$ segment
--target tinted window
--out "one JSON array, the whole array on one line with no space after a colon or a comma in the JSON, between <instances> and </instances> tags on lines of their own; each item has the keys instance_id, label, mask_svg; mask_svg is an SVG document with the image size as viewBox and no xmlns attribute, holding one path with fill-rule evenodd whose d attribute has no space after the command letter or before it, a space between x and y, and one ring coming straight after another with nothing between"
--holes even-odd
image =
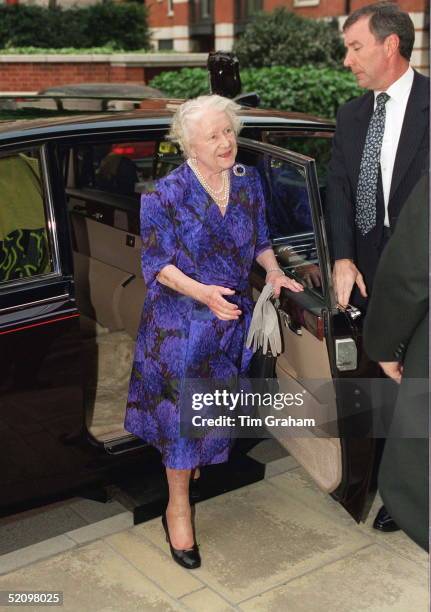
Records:
<instances>
[{"instance_id":1,"label":"tinted window","mask_svg":"<svg viewBox=\"0 0 431 612\"><path fill-rule=\"evenodd\" d=\"M324 132L289 134L277 132L267 132L264 137L265 141L285 149L299 153L315 160L321 200L324 207L326 190L327 174L327 170L331 155L332 139L333 134Z\"/></svg>"},{"instance_id":2,"label":"tinted window","mask_svg":"<svg viewBox=\"0 0 431 612\"><path fill-rule=\"evenodd\" d=\"M300 165L266 155L259 159L257 166L263 180L266 199L267 221L275 253L281 267L302 282L310 289L320 295L323 294L321 273L316 243L316 239L309 192L304 168Z\"/></svg>"},{"instance_id":3,"label":"tinted window","mask_svg":"<svg viewBox=\"0 0 431 612\"><path fill-rule=\"evenodd\" d=\"M39 150L27 150L0 156L0 282L3 283L20 279L29 278L54 272L53 250L51 242L49 218L46 195L43 184L41 159Z\"/></svg>"},{"instance_id":4,"label":"tinted window","mask_svg":"<svg viewBox=\"0 0 431 612\"><path fill-rule=\"evenodd\" d=\"M76 186L82 188L93 188L114 194L130 196L136 196L139 200L139 194L151 189L154 180L162 176L180 164L183 160L173 143L154 141L136 141L85 145L75 150L76 179Z\"/></svg>"}]
</instances>

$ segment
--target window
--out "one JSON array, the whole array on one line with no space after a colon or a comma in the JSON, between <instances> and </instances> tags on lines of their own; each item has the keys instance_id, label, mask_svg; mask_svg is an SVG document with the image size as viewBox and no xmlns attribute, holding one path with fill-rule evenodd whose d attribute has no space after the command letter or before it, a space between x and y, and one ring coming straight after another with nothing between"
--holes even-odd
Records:
<instances>
[{"instance_id":1,"label":"window","mask_svg":"<svg viewBox=\"0 0 431 612\"><path fill-rule=\"evenodd\" d=\"M159 39L158 42L158 50L160 51L173 50L173 39Z\"/></svg>"},{"instance_id":2,"label":"window","mask_svg":"<svg viewBox=\"0 0 431 612\"><path fill-rule=\"evenodd\" d=\"M174 13L173 0L168 0L168 16L173 16Z\"/></svg>"},{"instance_id":3,"label":"window","mask_svg":"<svg viewBox=\"0 0 431 612\"><path fill-rule=\"evenodd\" d=\"M203 18L207 18L211 17L211 11L210 0L201 0L201 17Z\"/></svg>"},{"instance_id":4,"label":"window","mask_svg":"<svg viewBox=\"0 0 431 612\"><path fill-rule=\"evenodd\" d=\"M312 184L312 177L307 175L306 167L299 158L297 161L288 161L271 155L247 151L240 149L238 157L240 162L256 167L261 177L266 205L266 217L273 248L280 266L288 273L303 283L308 289L321 298L325 295L326 290L324 276L321 271L321 264L316 237L319 225L314 219L310 189Z\"/></svg>"},{"instance_id":5,"label":"window","mask_svg":"<svg viewBox=\"0 0 431 612\"><path fill-rule=\"evenodd\" d=\"M54 224L43 178L41 149L29 149L0 156L0 283L12 282L22 279L29 279L43 275L58 272L58 258L53 235Z\"/></svg>"},{"instance_id":6,"label":"window","mask_svg":"<svg viewBox=\"0 0 431 612\"><path fill-rule=\"evenodd\" d=\"M161 138L157 140L151 140L108 142L81 145L65 153L65 159L69 159L64 168L70 211L94 219L103 224L139 234L139 214L141 194L154 190L155 181L174 169L185 160L174 144Z\"/></svg>"},{"instance_id":7,"label":"window","mask_svg":"<svg viewBox=\"0 0 431 612\"><path fill-rule=\"evenodd\" d=\"M294 2L293 6L296 7L305 7L318 6L320 2L320 0L294 0Z\"/></svg>"},{"instance_id":8,"label":"window","mask_svg":"<svg viewBox=\"0 0 431 612\"><path fill-rule=\"evenodd\" d=\"M247 9L248 15L252 15L254 13L262 10L262 0L247 0Z\"/></svg>"},{"instance_id":9,"label":"window","mask_svg":"<svg viewBox=\"0 0 431 612\"><path fill-rule=\"evenodd\" d=\"M332 138L333 134L329 132L294 132L290 133L274 132L267 132L264 136L264 141L282 148L287 149L314 159L316 164L320 196L323 208L325 207L326 186L328 165L331 157Z\"/></svg>"},{"instance_id":10,"label":"window","mask_svg":"<svg viewBox=\"0 0 431 612\"><path fill-rule=\"evenodd\" d=\"M142 181L151 180L152 174L152 165L155 146L154 140L147 142L125 142L96 144L83 146L75 150L76 186L82 188L91 188L106 191L115 194L134 197L138 199L139 185Z\"/></svg>"},{"instance_id":11,"label":"window","mask_svg":"<svg viewBox=\"0 0 431 612\"><path fill-rule=\"evenodd\" d=\"M173 169L184 160L174 143L152 140L150 141L137 141L95 144L82 146L75 150L75 164L76 171L75 186L81 188L91 188L133 198L139 202L140 194L152 188L154 181Z\"/></svg>"},{"instance_id":12,"label":"window","mask_svg":"<svg viewBox=\"0 0 431 612\"><path fill-rule=\"evenodd\" d=\"M238 21L248 20L254 13L263 10L263 4L262 0L236 0L235 5L235 19Z\"/></svg>"}]
</instances>

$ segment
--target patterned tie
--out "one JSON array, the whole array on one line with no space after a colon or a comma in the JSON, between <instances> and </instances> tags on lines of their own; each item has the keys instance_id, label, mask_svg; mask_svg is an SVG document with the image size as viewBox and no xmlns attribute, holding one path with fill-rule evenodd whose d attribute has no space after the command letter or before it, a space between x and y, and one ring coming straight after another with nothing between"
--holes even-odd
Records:
<instances>
[{"instance_id":1,"label":"patterned tie","mask_svg":"<svg viewBox=\"0 0 431 612\"><path fill-rule=\"evenodd\" d=\"M365 235L376 226L376 202L379 166L380 162L380 155L384 132L386 111L385 105L390 97L387 93L383 92L376 97L376 107L369 124L364 148L361 161L357 190L356 219L356 224L362 235Z\"/></svg>"}]
</instances>

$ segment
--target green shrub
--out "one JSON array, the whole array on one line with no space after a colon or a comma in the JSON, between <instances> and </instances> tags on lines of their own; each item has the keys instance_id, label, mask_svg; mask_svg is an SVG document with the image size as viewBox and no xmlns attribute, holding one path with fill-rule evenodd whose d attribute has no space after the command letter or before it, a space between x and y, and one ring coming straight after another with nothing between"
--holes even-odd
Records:
<instances>
[{"instance_id":1,"label":"green shrub","mask_svg":"<svg viewBox=\"0 0 431 612\"><path fill-rule=\"evenodd\" d=\"M118 3L108 2L88 7L88 15L87 20L88 34L92 33L91 46L102 46L108 42L116 44L123 49L128 50L149 47L149 33L146 20L147 14L146 6L131 2L125 3Z\"/></svg>"},{"instance_id":2,"label":"green shrub","mask_svg":"<svg viewBox=\"0 0 431 612\"><path fill-rule=\"evenodd\" d=\"M266 108L294 111L312 114L333 119L340 104L363 92L357 85L354 77L350 72L328 68L317 68L313 66L305 66L301 68L291 67L275 66L268 68L245 69L241 71L242 91L247 92L257 91L261 98L261 107ZM177 72L165 72L152 79L150 85L159 89L169 96L183 98L190 98L209 92L207 71L201 68L185 68Z\"/></svg>"},{"instance_id":3,"label":"green shrub","mask_svg":"<svg viewBox=\"0 0 431 612\"><path fill-rule=\"evenodd\" d=\"M289 11L285 7L277 9L270 13L257 13L247 26L244 32L234 46L234 51L240 60L240 64L245 67L284 66L301 66L307 64L330 67L339 67L344 51L342 40L336 22L327 22L304 18Z\"/></svg>"},{"instance_id":4,"label":"green shrub","mask_svg":"<svg viewBox=\"0 0 431 612\"><path fill-rule=\"evenodd\" d=\"M87 48L108 45L114 48L127 50L149 48L150 44L147 22L147 9L142 5L130 2L118 4L111 1L82 8L73 7L68 9L55 8L51 9L32 5L0 5L0 48L19 47L60 48L68 47Z\"/></svg>"},{"instance_id":5,"label":"green shrub","mask_svg":"<svg viewBox=\"0 0 431 612\"><path fill-rule=\"evenodd\" d=\"M126 51L124 50L119 50L116 45L105 45L98 47L87 47L83 48L79 47L68 47L50 48L29 46L11 47L0 49L1 55L22 54L31 55L44 54L60 54L64 55L77 54L111 54L121 52L121 54L134 53L148 53L148 49L139 49Z\"/></svg>"},{"instance_id":6,"label":"green shrub","mask_svg":"<svg viewBox=\"0 0 431 612\"><path fill-rule=\"evenodd\" d=\"M149 86L158 88L169 96L177 98L192 98L200 95L209 93L209 79L207 70L200 68L184 68L178 71L169 71L163 72L152 79Z\"/></svg>"}]
</instances>

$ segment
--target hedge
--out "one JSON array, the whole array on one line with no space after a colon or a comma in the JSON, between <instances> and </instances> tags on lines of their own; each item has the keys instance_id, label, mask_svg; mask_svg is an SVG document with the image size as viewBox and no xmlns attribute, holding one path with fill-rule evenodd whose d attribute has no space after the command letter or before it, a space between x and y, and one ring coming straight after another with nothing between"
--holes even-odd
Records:
<instances>
[{"instance_id":1,"label":"hedge","mask_svg":"<svg viewBox=\"0 0 431 612\"><path fill-rule=\"evenodd\" d=\"M131 50L151 47L147 19L147 10L145 6L133 2L119 3L108 1L104 3L81 8L74 7L66 9L58 7L52 9L33 5L0 5L0 48L21 47L57 48L72 47L88 48L108 45L118 50Z\"/></svg>"},{"instance_id":2,"label":"hedge","mask_svg":"<svg viewBox=\"0 0 431 612\"><path fill-rule=\"evenodd\" d=\"M364 92L357 86L354 76L350 72L328 68L318 68L311 66L305 66L300 68L277 66L267 68L245 69L241 71L242 91L247 92L257 91L261 98L261 107L301 112L312 114L331 119L335 118L337 109L340 104ZM209 92L207 71L201 68L184 68L179 71L162 73L151 80L150 85L161 90L170 97L189 98L204 94Z\"/></svg>"},{"instance_id":3,"label":"hedge","mask_svg":"<svg viewBox=\"0 0 431 612\"><path fill-rule=\"evenodd\" d=\"M243 67L289 66L317 65L323 67L339 68L344 52L344 47L336 19L330 22L306 18L293 13L285 8L279 8L269 13L267 12L258 13L251 19L242 35L235 44L233 51L238 57Z\"/></svg>"}]
</instances>

